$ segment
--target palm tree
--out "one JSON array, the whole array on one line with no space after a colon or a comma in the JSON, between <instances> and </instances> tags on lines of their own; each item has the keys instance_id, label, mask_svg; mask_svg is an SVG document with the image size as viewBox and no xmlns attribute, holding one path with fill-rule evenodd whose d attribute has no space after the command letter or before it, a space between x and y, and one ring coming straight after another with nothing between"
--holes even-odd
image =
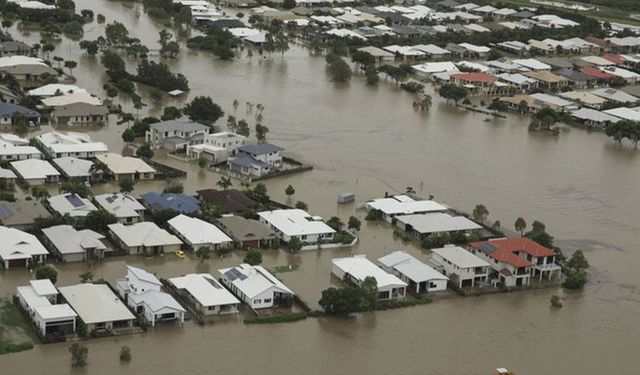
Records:
<instances>
[{"instance_id":1,"label":"palm tree","mask_svg":"<svg viewBox=\"0 0 640 375\"><path fill-rule=\"evenodd\" d=\"M527 225L525 220L521 217L518 217L515 222L514 226L516 231L520 232L521 236L523 235Z\"/></svg>"}]
</instances>

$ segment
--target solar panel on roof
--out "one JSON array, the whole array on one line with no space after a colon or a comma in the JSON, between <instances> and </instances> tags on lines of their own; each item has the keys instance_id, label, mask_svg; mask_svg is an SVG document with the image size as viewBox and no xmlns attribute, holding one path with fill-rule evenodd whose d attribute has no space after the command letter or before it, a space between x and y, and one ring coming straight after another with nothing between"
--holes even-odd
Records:
<instances>
[{"instance_id":1,"label":"solar panel on roof","mask_svg":"<svg viewBox=\"0 0 640 375\"><path fill-rule=\"evenodd\" d=\"M12 216L12 212L11 212L10 208L4 205L0 205L0 218L4 219L8 218Z\"/></svg>"},{"instance_id":2,"label":"solar panel on roof","mask_svg":"<svg viewBox=\"0 0 640 375\"><path fill-rule=\"evenodd\" d=\"M492 244L488 242L485 242L480 245L480 250L484 252L485 254L489 254L497 249L496 248L493 244Z\"/></svg>"},{"instance_id":3,"label":"solar panel on roof","mask_svg":"<svg viewBox=\"0 0 640 375\"><path fill-rule=\"evenodd\" d=\"M247 278L244 274L240 272L235 268L231 268L230 270L225 273L225 275L230 281L234 281L236 279L244 280Z\"/></svg>"},{"instance_id":4,"label":"solar panel on roof","mask_svg":"<svg viewBox=\"0 0 640 375\"><path fill-rule=\"evenodd\" d=\"M78 208L84 206L84 204L80 197L74 194L73 194L65 196L65 197L73 207Z\"/></svg>"}]
</instances>

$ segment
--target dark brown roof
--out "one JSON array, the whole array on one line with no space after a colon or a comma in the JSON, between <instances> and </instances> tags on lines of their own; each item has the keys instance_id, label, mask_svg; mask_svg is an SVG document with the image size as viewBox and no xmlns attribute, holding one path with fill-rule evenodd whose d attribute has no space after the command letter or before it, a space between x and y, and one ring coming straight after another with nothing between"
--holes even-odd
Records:
<instances>
[{"instance_id":1,"label":"dark brown roof","mask_svg":"<svg viewBox=\"0 0 640 375\"><path fill-rule=\"evenodd\" d=\"M222 213L242 213L257 205L255 201L251 199L244 194L237 190L231 190L221 191L213 189L205 189L196 192L202 201L214 204L221 209Z\"/></svg>"}]
</instances>

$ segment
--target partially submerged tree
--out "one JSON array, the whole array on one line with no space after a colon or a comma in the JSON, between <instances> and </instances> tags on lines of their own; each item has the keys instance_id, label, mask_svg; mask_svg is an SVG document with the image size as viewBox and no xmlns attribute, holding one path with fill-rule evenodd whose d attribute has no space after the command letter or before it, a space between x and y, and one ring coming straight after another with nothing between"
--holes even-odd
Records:
<instances>
[{"instance_id":1,"label":"partially submerged tree","mask_svg":"<svg viewBox=\"0 0 640 375\"><path fill-rule=\"evenodd\" d=\"M249 249L243 260L243 262L248 264L252 266L258 265L262 263L263 257L261 252L257 250L253 249L250 250Z\"/></svg>"},{"instance_id":2,"label":"partially submerged tree","mask_svg":"<svg viewBox=\"0 0 640 375\"><path fill-rule=\"evenodd\" d=\"M76 342L70 346L69 351L71 354L71 367L86 367L88 363L87 361L88 355L88 349L85 345Z\"/></svg>"},{"instance_id":3,"label":"partially submerged tree","mask_svg":"<svg viewBox=\"0 0 640 375\"><path fill-rule=\"evenodd\" d=\"M57 278L58 274L56 270L56 269L49 265L45 265L38 267L36 270L36 279L40 280L44 279L48 279L49 280L54 284L57 282Z\"/></svg>"}]
</instances>

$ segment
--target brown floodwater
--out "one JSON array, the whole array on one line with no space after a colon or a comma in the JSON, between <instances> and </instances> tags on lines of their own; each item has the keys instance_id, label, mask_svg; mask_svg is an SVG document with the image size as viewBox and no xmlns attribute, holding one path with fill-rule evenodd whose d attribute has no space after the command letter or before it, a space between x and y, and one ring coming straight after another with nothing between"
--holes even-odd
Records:
<instances>
[{"instance_id":1,"label":"brown floodwater","mask_svg":"<svg viewBox=\"0 0 640 375\"><path fill-rule=\"evenodd\" d=\"M639 251L640 215L640 154L631 148L617 146L600 133L568 128L557 137L527 132L527 117L513 116L484 123L484 115L463 112L434 98L432 110L424 116L413 111L410 96L389 82L370 88L359 75L348 85L336 86L327 79L324 60L295 45L285 56L241 58L231 62L216 61L210 54L185 50L168 64L189 78L191 90L188 96L150 104L140 113L157 115L164 105L181 105L194 95L209 95L229 113L252 120L245 103L263 103L269 140L286 148L289 154L315 165L314 171L265 182L274 200L286 201L285 187L290 184L296 188L295 200L307 201L313 213L325 216L365 216L353 206L336 206L336 196L342 192L356 192L358 202L411 186L420 194L469 212L477 202L488 206L491 221L499 220L509 228L518 216L543 221L564 250L584 249L592 266L590 280L583 292L548 290L440 300L425 306L359 315L344 319L324 318L284 324L254 326L228 322L201 327L188 322L182 327L166 325L144 334L88 341L90 367L77 373L100 374L200 374L204 373L323 374L488 374L501 365L521 374L635 374L640 363L636 346L640 340ZM296 271L277 274L308 303L316 307L321 291L331 285L330 258L353 253L365 253L372 259L402 247L423 259L429 255L414 245L395 241L388 225L364 223L360 242L354 248L306 252L298 256L275 250L266 252L265 264L269 267L291 264L300 265ZM112 281L124 274L124 264L135 264L166 277L192 272L211 272L242 259L240 252L202 264L193 259L179 260L170 255L154 259L127 257L110 259L92 269L96 276ZM38 345L34 350L0 357L0 372L67 374L71 372L66 344ZM76 0L79 9L88 8L127 25L133 34L154 50L162 24L150 20L137 4L99 0ZM99 94L106 77L98 61L81 55L75 42L64 39L53 54L78 61L77 84ZM159 154L158 159L189 172L183 182L187 192L214 186L220 176ZM111 125L98 129L81 129L106 142L116 153L124 149L120 136L124 126ZM8 295L32 276L22 270L0 271L0 293ZM90 267L85 264L60 265L60 285L79 282L77 275ZM131 346L134 361L123 366L117 359L121 344ZM135 192L162 189L166 181L139 182ZM95 23L85 27L85 38L92 39L103 33L104 27ZM565 297L563 309L550 309L549 300L553 293ZM98 185L96 192L115 190L114 185ZM41 39L36 32L23 37L32 42ZM235 98L241 103L236 112L231 104ZM130 109L125 97L116 99Z\"/></svg>"}]
</instances>

